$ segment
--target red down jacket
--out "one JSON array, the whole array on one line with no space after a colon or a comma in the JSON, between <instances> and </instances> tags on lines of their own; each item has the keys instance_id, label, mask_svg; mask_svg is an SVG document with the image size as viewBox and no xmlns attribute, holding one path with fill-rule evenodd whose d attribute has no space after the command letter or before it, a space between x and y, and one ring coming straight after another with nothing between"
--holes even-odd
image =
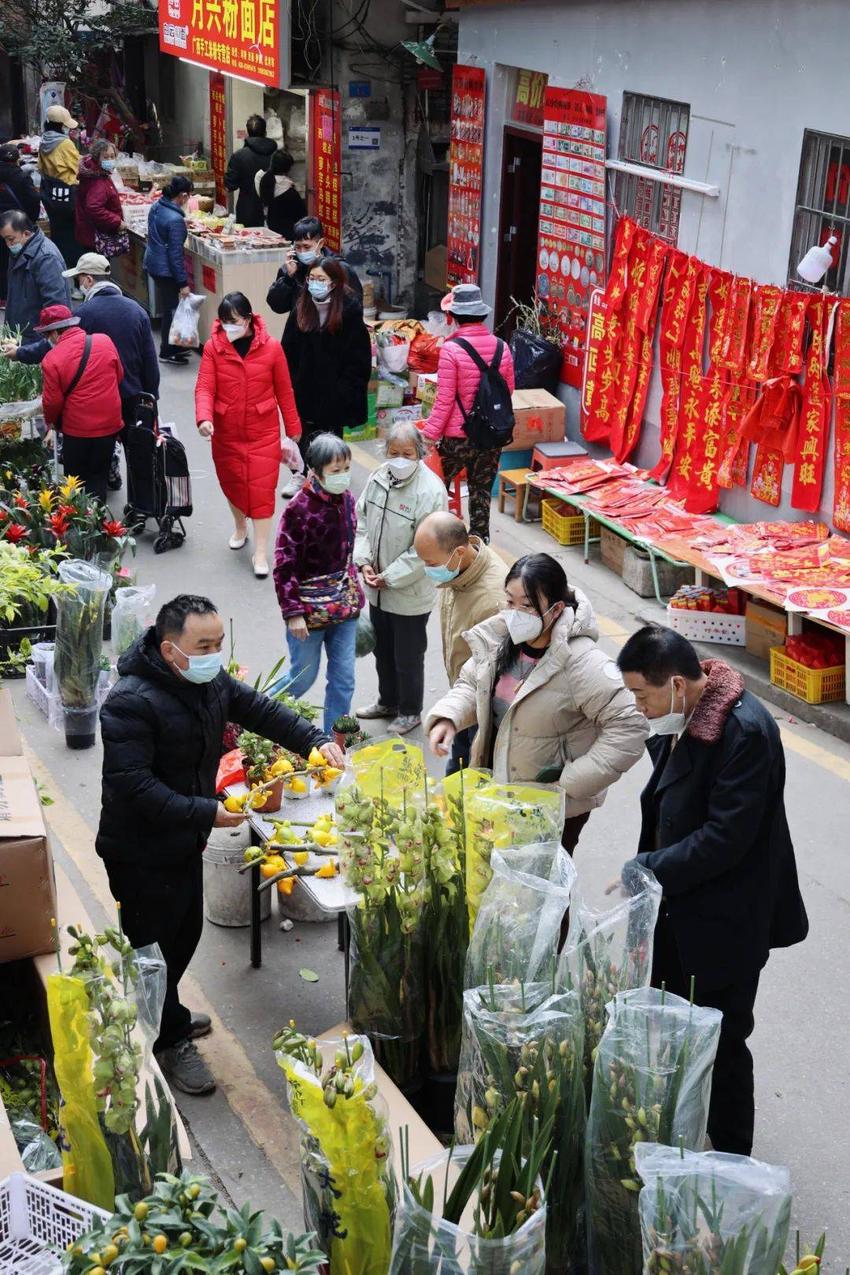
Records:
<instances>
[{"instance_id":1,"label":"red down jacket","mask_svg":"<svg viewBox=\"0 0 850 1275\"><path fill-rule=\"evenodd\" d=\"M52 427L61 416L61 430L70 436L92 438L115 434L123 427L119 384L123 377L123 368L117 351L110 337L100 333L92 335L89 360L77 385L68 396L67 391L80 365L87 334L78 326L63 331L58 342L45 356L41 364L43 377L42 403L45 420Z\"/></svg>"},{"instance_id":2,"label":"red down jacket","mask_svg":"<svg viewBox=\"0 0 850 1275\"><path fill-rule=\"evenodd\" d=\"M82 248L93 250L96 245L96 232L106 235L117 235L122 223L122 209L118 192L109 174L90 156L83 156L79 168L79 180L75 208L75 237Z\"/></svg>"},{"instance_id":3,"label":"red down jacket","mask_svg":"<svg viewBox=\"0 0 850 1275\"><path fill-rule=\"evenodd\" d=\"M285 355L279 343L271 338L260 315L253 315L254 338L244 360L223 332L219 319L215 321L210 339L205 344L195 391L196 422L213 421L212 453L218 479L226 498L250 519L270 518L274 515L276 485L281 458L279 409L282 413L287 436L294 438L300 435L301 427Z\"/></svg>"}]
</instances>

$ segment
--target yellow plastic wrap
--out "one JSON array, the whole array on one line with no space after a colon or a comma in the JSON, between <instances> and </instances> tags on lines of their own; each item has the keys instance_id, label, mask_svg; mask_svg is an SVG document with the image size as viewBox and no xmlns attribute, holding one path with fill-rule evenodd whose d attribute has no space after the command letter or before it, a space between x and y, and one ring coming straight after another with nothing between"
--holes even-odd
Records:
<instances>
[{"instance_id":1,"label":"yellow plastic wrap","mask_svg":"<svg viewBox=\"0 0 850 1275\"><path fill-rule=\"evenodd\" d=\"M115 1188L112 1161L100 1126L96 1105L93 1077L93 1057L89 1042L88 999L83 982L77 978L56 974L48 977L47 994L50 1027L54 1050L54 1068L62 1099L60 1119L66 1145L63 1150L64 1184L67 1191L92 1204L110 1211L114 1208Z\"/></svg>"},{"instance_id":2,"label":"yellow plastic wrap","mask_svg":"<svg viewBox=\"0 0 850 1275\"><path fill-rule=\"evenodd\" d=\"M347 1098L339 1097L332 1109L327 1106L319 1079L285 1052L276 1052L276 1058L288 1081L288 1093L292 1114L302 1126L302 1172L305 1188L305 1223L318 1231L321 1245L329 1255L329 1275L385 1275L389 1267L392 1243L391 1201L394 1191L388 1160L390 1137L377 1100L364 1094L372 1078L371 1052L368 1047L363 1066L354 1077L354 1094ZM328 1216L332 1218L332 1228L328 1236Z\"/></svg>"},{"instance_id":3,"label":"yellow plastic wrap","mask_svg":"<svg viewBox=\"0 0 850 1275\"><path fill-rule=\"evenodd\" d=\"M409 800L420 801L424 794L426 770L424 758L421 748L398 739L387 739L360 747L351 757L351 765L357 782L364 794L373 799L384 798L393 809L403 807L405 789Z\"/></svg>"},{"instance_id":4,"label":"yellow plastic wrap","mask_svg":"<svg viewBox=\"0 0 850 1275\"><path fill-rule=\"evenodd\" d=\"M493 850L516 848L539 842L560 841L563 832L565 800L563 791L555 786L530 783L524 784L506 784L488 783L467 794L465 800L466 824L466 870L470 933L473 928L482 895L492 877L490 858Z\"/></svg>"}]
</instances>

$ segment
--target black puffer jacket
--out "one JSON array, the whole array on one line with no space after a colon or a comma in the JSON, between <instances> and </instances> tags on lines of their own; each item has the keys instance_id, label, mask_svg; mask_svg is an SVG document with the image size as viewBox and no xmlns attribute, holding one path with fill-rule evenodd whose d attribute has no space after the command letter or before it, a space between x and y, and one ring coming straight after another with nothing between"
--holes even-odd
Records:
<instances>
[{"instance_id":1,"label":"black puffer jacket","mask_svg":"<svg viewBox=\"0 0 850 1275\"><path fill-rule=\"evenodd\" d=\"M227 190L239 192L235 209L236 221L248 227L259 227L264 225L264 210L255 186L255 174L261 170L268 170L272 156L278 147L273 139L262 137L247 137L241 150L235 151L229 159L224 179Z\"/></svg>"},{"instance_id":2,"label":"black puffer jacket","mask_svg":"<svg viewBox=\"0 0 850 1275\"><path fill-rule=\"evenodd\" d=\"M174 865L201 852L206 842L218 808L214 793L224 727L231 720L306 757L312 747L328 742L328 737L304 719L221 671L213 682L203 685L190 684L171 671L160 655L152 627L119 659L119 678L100 711L104 753L101 819L96 841L97 852L103 859L151 865Z\"/></svg>"},{"instance_id":3,"label":"black puffer jacket","mask_svg":"<svg viewBox=\"0 0 850 1275\"><path fill-rule=\"evenodd\" d=\"M352 295L345 298L341 330L334 335L327 328L304 333L298 326L297 311L291 311L282 339L303 428L306 433L328 431L341 437L344 428L354 428L364 423L368 416L367 390L371 372L371 343L359 303Z\"/></svg>"}]
</instances>

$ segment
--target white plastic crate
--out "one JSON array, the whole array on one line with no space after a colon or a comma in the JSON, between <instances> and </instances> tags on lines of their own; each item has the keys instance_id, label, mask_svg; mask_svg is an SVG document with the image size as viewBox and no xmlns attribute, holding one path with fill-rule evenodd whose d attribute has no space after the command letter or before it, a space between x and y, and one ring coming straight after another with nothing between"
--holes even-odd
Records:
<instances>
[{"instance_id":1,"label":"white plastic crate","mask_svg":"<svg viewBox=\"0 0 850 1275\"><path fill-rule=\"evenodd\" d=\"M99 1218L107 1219L109 1214L21 1172L16 1172L0 1182L0 1272L4 1275L59 1275L62 1270L61 1255L71 1243L91 1228Z\"/></svg>"},{"instance_id":2,"label":"white plastic crate","mask_svg":"<svg viewBox=\"0 0 850 1275\"><path fill-rule=\"evenodd\" d=\"M26 694L46 719L49 715L50 697L47 688L38 680L33 665L26 665L25 674Z\"/></svg>"},{"instance_id":3,"label":"white plastic crate","mask_svg":"<svg viewBox=\"0 0 850 1275\"><path fill-rule=\"evenodd\" d=\"M691 641L744 646L746 642L746 620L744 616L715 612L702 612L667 606L667 620L669 627Z\"/></svg>"}]
</instances>

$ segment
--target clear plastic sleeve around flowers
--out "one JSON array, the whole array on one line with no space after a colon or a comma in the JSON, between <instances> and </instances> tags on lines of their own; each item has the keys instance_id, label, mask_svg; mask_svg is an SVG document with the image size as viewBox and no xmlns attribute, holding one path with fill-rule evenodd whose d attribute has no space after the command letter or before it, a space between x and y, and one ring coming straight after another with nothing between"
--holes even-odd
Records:
<instances>
[{"instance_id":1,"label":"clear plastic sleeve around flowers","mask_svg":"<svg viewBox=\"0 0 850 1275\"><path fill-rule=\"evenodd\" d=\"M391 1157L391 1143L386 1106L374 1088L374 1058L366 1037L350 1036L343 1040L323 1041L323 1055L332 1060L338 1051L362 1045L363 1053L350 1070L354 1088L348 1097L340 1093L330 1107L324 1096L328 1072L321 1077L303 1063L279 1050L275 1056L286 1077L289 1106L301 1129L302 1182L306 1230L314 1230L329 1261L329 1275L385 1275L389 1264L396 1188Z\"/></svg>"},{"instance_id":2,"label":"clear plastic sleeve around flowers","mask_svg":"<svg viewBox=\"0 0 850 1275\"><path fill-rule=\"evenodd\" d=\"M67 708L89 708L95 705L101 669L105 597L111 585L111 577L88 562L76 559L60 563L58 573L62 581L76 586L73 594L61 594L56 598L57 614L54 660L55 679L63 706Z\"/></svg>"},{"instance_id":3,"label":"clear plastic sleeve around flowers","mask_svg":"<svg viewBox=\"0 0 850 1275\"><path fill-rule=\"evenodd\" d=\"M555 1161L544 1164L541 1176L547 1181L547 1273L581 1270L584 1263L584 1240L580 1217L583 1194L585 1111L583 1080L583 1019L577 993L552 994L551 984L534 984L481 987L464 992L464 1021L455 1110L455 1130L458 1142L474 1142L511 1101L521 1094L527 1121L524 1133L526 1148L536 1118L541 1126L552 1116Z\"/></svg>"},{"instance_id":4,"label":"clear plastic sleeve around flowers","mask_svg":"<svg viewBox=\"0 0 850 1275\"><path fill-rule=\"evenodd\" d=\"M57 1145L30 1114L26 1114L10 1121L10 1127L25 1170L30 1174L61 1167L62 1159Z\"/></svg>"},{"instance_id":5,"label":"clear plastic sleeve around flowers","mask_svg":"<svg viewBox=\"0 0 850 1275\"><path fill-rule=\"evenodd\" d=\"M593 910L582 898L580 881L574 893L568 938L559 960L557 984L560 988L578 991L584 1012L585 1082L589 1102L593 1073L593 1059L606 1024L606 1005L620 992L647 986L651 975L654 932L661 900L661 888L652 872L635 864L628 876L630 895L605 912Z\"/></svg>"},{"instance_id":6,"label":"clear plastic sleeve around flowers","mask_svg":"<svg viewBox=\"0 0 850 1275\"><path fill-rule=\"evenodd\" d=\"M508 983L514 980L529 982L542 981L554 985L562 923L569 906L576 873L572 860L559 841L555 840L492 853L491 864L493 876L483 895L470 942L465 971L464 987L482 986L490 982Z\"/></svg>"},{"instance_id":7,"label":"clear plastic sleeve around flowers","mask_svg":"<svg viewBox=\"0 0 850 1275\"><path fill-rule=\"evenodd\" d=\"M118 658L132 645L150 623L152 605L156 591L155 583L144 586L130 586L117 589L111 619L111 639L113 660L117 663Z\"/></svg>"},{"instance_id":8,"label":"clear plastic sleeve around flowers","mask_svg":"<svg viewBox=\"0 0 850 1275\"><path fill-rule=\"evenodd\" d=\"M788 1169L741 1156L715 1152L694 1152L643 1142L636 1149L637 1172L645 1184L638 1199L645 1271L649 1275L674 1275L685 1271L696 1275L776 1275L784 1253L789 1227L792 1196Z\"/></svg>"},{"instance_id":9,"label":"clear plastic sleeve around flowers","mask_svg":"<svg viewBox=\"0 0 850 1275\"><path fill-rule=\"evenodd\" d=\"M639 1182L635 1164L635 1147L648 1141L694 1149L702 1147L705 1138L712 1073L723 1015L717 1010L690 1005L686 1000L651 987L619 993L608 1007L608 1023L597 1050L585 1151L586 1202L590 1275L642 1275L642 1254L638 1209Z\"/></svg>"},{"instance_id":10,"label":"clear plastic sleeve around flowers","mask_svg":"<svg viewBox=\"0 0 850 1275\"><path fill-rule=\"evenodd\" d=\"M549 785L533 784L491 784L478 787L465 802L466 816L467 895L471 930L474 924L481 897L492 876L491 861L492 852L539 842L561 840L564 822L565 796L562 790Z\"/></svg>"},{"instance_id":11,"label":"clear plastic sleeve around flowers","mask_svg":"<svg viewBox=\"0 0 850 1275\"><path fill-rule=\"evenodd\" d=\"M405 1182L396 1216L389 1275L497 1275L546 1275L546 1206L537 1210L512 1234L500 1239L483 1239L473 1233L471 1217L456 1225L419 1204ZM442 1201L451 1190L474 1150L472 1146L459 1146L446 1151L414 1167L412 1177L432 1177L434 1202Z\"/></svg>"}]
</instances>

